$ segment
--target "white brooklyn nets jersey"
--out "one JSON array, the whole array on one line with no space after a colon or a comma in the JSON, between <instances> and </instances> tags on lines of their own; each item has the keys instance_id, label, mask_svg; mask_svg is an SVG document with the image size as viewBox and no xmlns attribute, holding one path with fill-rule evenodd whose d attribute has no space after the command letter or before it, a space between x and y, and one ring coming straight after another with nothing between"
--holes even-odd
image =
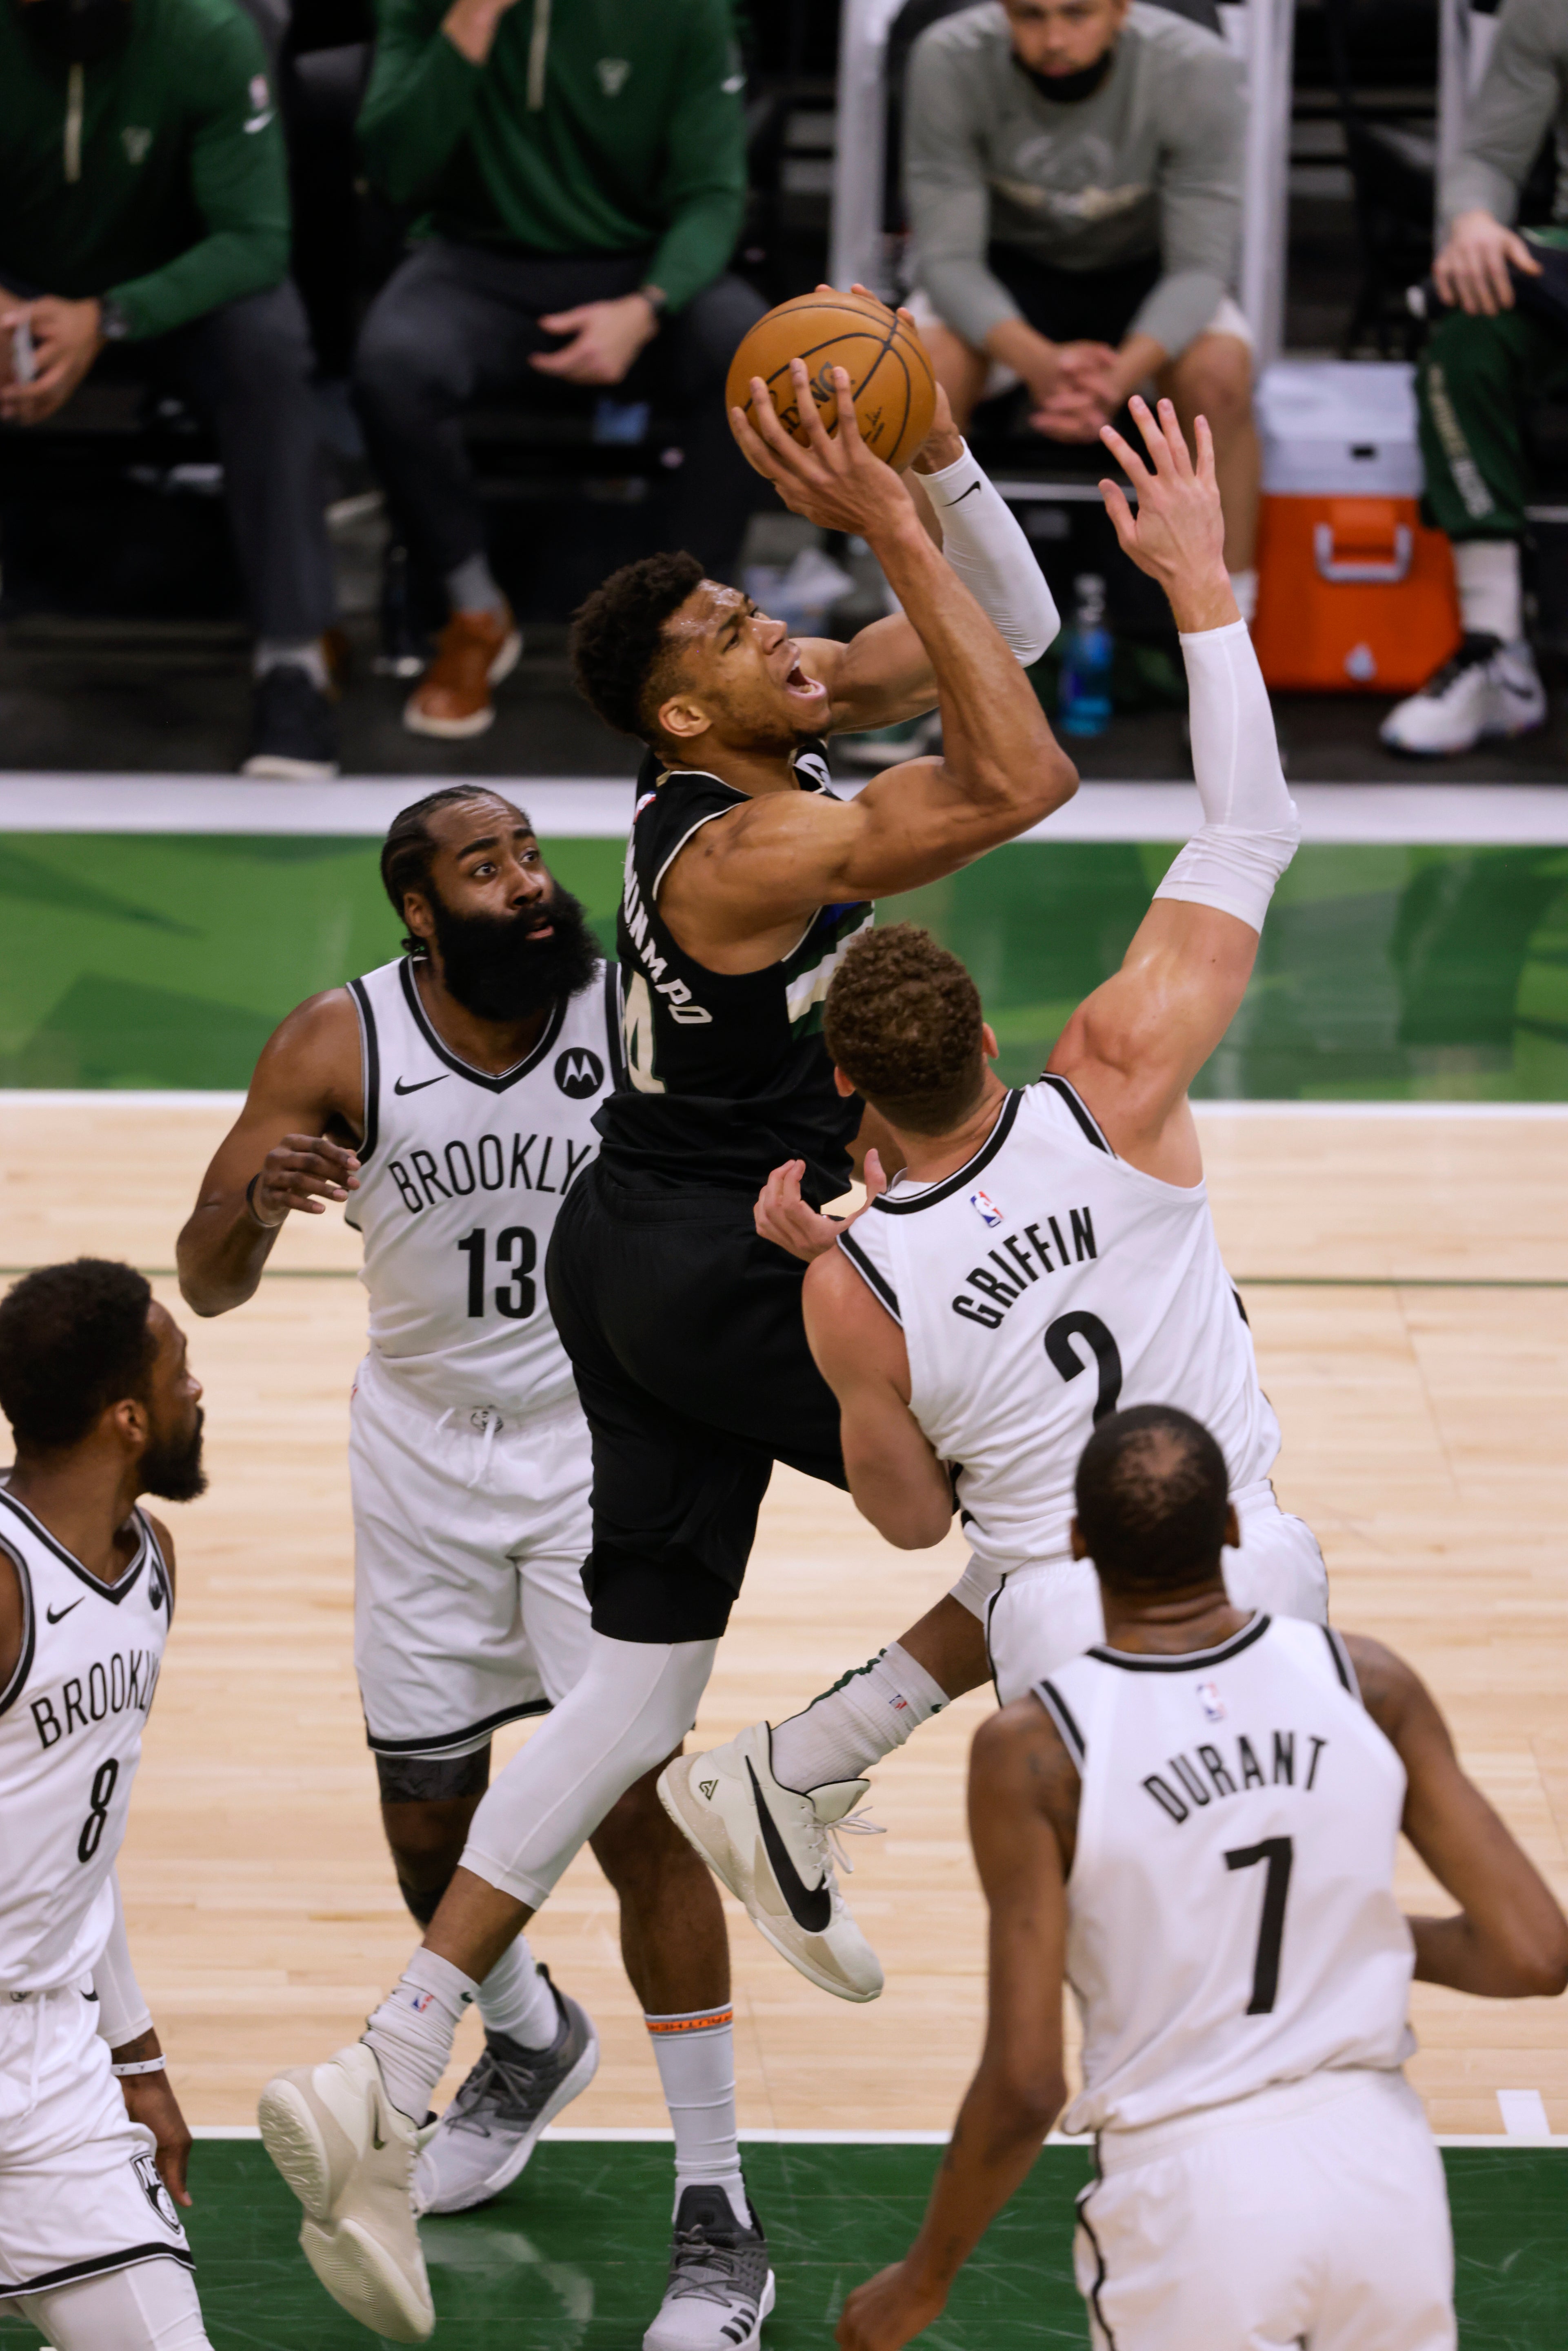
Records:
<instances>
[{"instance_id":1,"label":"white brooklyn nets jersey","mask_svg":"<svg viewBox=\"0 0 1568 2351\"><path fill-rule=\"evenodd\" d=\"M132 1513L140 1544L130 1566L113 1585L102 1583L68 1553L27 1510L0 1486L0 1545L15 1564L22 1588L24 1631L20 1660L0 1704L0 1993L62 1991L90 1973L101 1953L114 1914L109 1877L122 1841L144 1723L158 1679L172 1606L168 1575L151 1526L140 1510Z\"/></svg>"},{"instance_id":2,"label":"white brooklyn nets jersey","mask_svg":"<svg viewBox=\"0 0 1568 2351\"><path fill-rule=\"evenodd\" d=\"M599 1148L593 1114L620 1075L620 1003L614 966L551 1012L538 1046L515 1070L494 1077L465 1064L439 1040L420 1002L411 963L402 958L350 983L361 1021L365 1111L361 1180L344 1213L364 1239L362 1280L370 1294L369 1338L373 1353L408 1393L436 1410L487 1405L516 1412L538 1411L575 1395L572 1374L544 1296L544 1263L560 1200Z\"/></svg>"},{"instance_id":3,"label":"white brooklyn nets jersey","mask_svg":"<svg viewBox=\"0 0 1568 2351\"><path fill-rule=\"evenodd\" d=\"M1113 1409L1146 1403L1176 1404L1208 1426L1222 1448L1234 1493L1264 1480L1279 1450L1279 1426L1259 1385L1249 1329L1218 1250L1204 1186L1180 1189L1138 1170L1114 1155L1082 1100L1065 1080L1051 1075L1007 1096L988 1140L961 1171L925 1187L900 1179L838 1242L905 1334L915 1417L940 1458L954 1466L960 1514L978 1561L1000 1572L1068 1553L1076 1465L1095 1423Z\"/></svg>"},{"instance_id":4,"label":"white brooklyn nets jersey","mask_svg":"<svg viewBox=\"0 0 1568 2351\"><path fill-rule=\"evenodd\" d=\"M1068 1883L1067 1972L1082 2013L1083 2087L1063 2121L1069 2132L1140 2127L1333 2068L1396 2069L1415 2046L1406 2021L1415 1947L1391 1888L1407 1779L1396 1750L1364 1709L1344 1645L1327 1627L1259 1615L1221 1647L1181 1656L1135 1656L1099 1646L1036 1686L1082 1775L1076 1851Z\"/></svg>"}]
</instances>

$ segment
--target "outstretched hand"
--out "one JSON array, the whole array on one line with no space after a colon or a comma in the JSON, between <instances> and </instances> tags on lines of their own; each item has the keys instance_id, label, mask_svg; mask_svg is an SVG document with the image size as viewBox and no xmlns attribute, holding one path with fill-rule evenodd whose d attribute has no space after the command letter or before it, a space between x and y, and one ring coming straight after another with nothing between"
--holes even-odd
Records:
<instances>
[{"instance_id":1,"label":"outstretched hand","mask_svg":"<svg viewBox=\"0 0 1568 2351\"><path fill-rule=\"evenodd\" d=\"M754 1226L759 1237L771 1241L807 1264L826 1252L888 1186L878 1152L873 1147L864 1155L863 1176L866 1197L863 1206L845 1219L829 1217L811 1207L801 1196L800 1183L806 1162L797 1159L788 1162L771 1173L754 1207Z\"/></svg>"},{"instance_id":2,"label":"outstretched hand","mask_svg":"<svg viewBox=\"0 0 1568 2351\"><path fill-rule=\"evenodd\" d=\"M1106 478L1098 485L1123 551L1165 590L1180 630L1187 633L1220 627L1239 618L1224 562L1225 524L1216 476L1212 435L1205 417L1196 419L1197 461L1195 465L1169 399L1160 400L1156 417L1139 395L1128 403L1149 454L1147 465L1113 426L1103 427L1099 437L1121 464L1138 497L1135 517L1123 486Z\"/></svg>"},{"instance_id":3,"label":"outstretched hand","mask_svg":"<svg viewBox=\"0 0 1568 2351\"><path fill-rule=\"evenodd\" d=\"M836 411L836 429L830 434L818 408L806 363L798 357L789 362L794 401L781 422L763 378L751 378L752 418L739 406L730 408L730 421L736 440L754 470L773 483L786 507L820 527L869 538L915 513L910 495L899 475L873 454L860 434L847 371L836 366L826 371ZM807 436L803 446L789 427L796 427Z\"/></svg>"}]
</instances>

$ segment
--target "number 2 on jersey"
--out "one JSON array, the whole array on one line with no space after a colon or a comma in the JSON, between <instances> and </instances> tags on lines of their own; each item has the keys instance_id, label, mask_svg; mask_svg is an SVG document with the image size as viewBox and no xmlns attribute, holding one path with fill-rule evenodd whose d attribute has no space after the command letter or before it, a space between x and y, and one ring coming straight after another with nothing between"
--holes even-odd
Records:
<instances>
[{"instance_id":1,"label":"number 2 on jersey","mask_svg":"<svg viewBox=\"0 0 1568 2351\"><path fill-rule=\"evenodd\" d=\"M1087 1365L1071 1343L1075 1337L1083 1339L1092 1352L1098 1372L1098 1389L1092 1417L1095 1425L1116 1409L1123 1383L1123 1368L1117 1343L1103 1320L1089 1311L1072 1311L1052 1321L1043 1337L1048 1357L1065 1383L1072 1381Z\"/></svg>"},{"instance_id":2,"label":"number 2 on jersey","mask_svg":"<svg viewBox=\"0 0 1568 2351\"><path fill-rule=\"evenodd\" d=\"M1226 1851L1224 1857L1228 1871L1248 1870L1264 1863L1267 1867L1251 1994L1246 2014L1267 2014L1273 2011L1277 1996L1285 1910L1293 1858L1293 1840L1288 1836L1269 1838L1253 1846Z\"/></svg>"},{"instance_id":3,"label":"number 2 on jersey","mask_svg":"<svg viewBox=\"0 0 1568 2351\"><path fill-rule=\"evenodd\" d=\"M536 1285L531 1277L537 1262L537 1243L532 1230L515 1227L507 1228L497 1237L495 1252L497 1267L509 1269L507 1284L494 1290L496 1310L509 1320L527 1320L533 1314L537 1300ZM466 1312L469 1318L481 1319L486 1311L486 1260L487 1235L481 1228L455 1244L456 1249L468 1257Z\"/></svg>"}]
</instances>

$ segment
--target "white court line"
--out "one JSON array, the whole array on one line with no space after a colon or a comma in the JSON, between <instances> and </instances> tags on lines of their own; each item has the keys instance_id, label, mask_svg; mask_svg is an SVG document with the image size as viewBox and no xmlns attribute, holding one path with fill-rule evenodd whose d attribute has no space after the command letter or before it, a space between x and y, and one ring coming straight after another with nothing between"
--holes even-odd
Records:
<instances>
[{"instance_id":1,"label":"white court line","mask_svg":"<svg viewBox=\"0 0 1568 2351\"><path fill-rule=\"evenodd\" d=\"M744 2143L810 2146L946 2146L950 2135L946 2131L740 2130L737 2136ZM551 2126L542 2134L546 2139L566 2143L673 2144L673 2132L667 2128L579 2128ZM1506 2135L1437 2134L1435 2141L1439 2147L1488 2148L1506 2152L1511 2142ZM260 2140L256 2126L192 2126L196 2140L230 2141ZM1092 2138L1051 2132L1047 2145L1089 2147ZM1536 2143L1551 2148L1568 2148L1568 2135L1547 2134L1536 2137Z\"/></svg>"},{"instance_id":2,"label":"white court line","mask_svg":"<svg viewBox=\"0 0 1568 2351\"><path fill-rule=\"evenodd\" d=\"M1247 1100L1199 1100L1193 1106L1200 1124L1211 1119L1269 1116L1312 1119L1330 1116L1497 1120L1504 1119L1558 1120L1568 1118L1568 1102L1505 1102L1250 1099ZM6 1114L29 1108L171 1109L190 1108L240 1109L246 1097L239 1091L99 1089L62 1090L0 1088L0 1102Z\"/></svg>"},{"instance_id":3,"label":"white court line","mask_svg":"<svg viewBox=\"0 0 1568 2351\"><path fill-rule=\"evenodd\" d=\"M345 778L323 784L257 783L224 777L0 772L0 832L178 833L381 836L397 811L452 778ZM1309 844L1568 846L1568 785L1419 783L1391 785L1299 784L1292 787ZM1072 803L1022 838L1049 842L1186 841L1197 828L1201 812L1191 784L1095 781L1083 784ZM543 838L624 838L632 810L632 779L609 777L480 778L524 805ZM839 789L852 797L867 778L842 778Z\"/></svg>"},{"instance_id":4,"label":"white court line","mask_svg":"<svg viewBox=\"0 0 1568 2351\"><path fill-rule=\"evenodd\" d=\"M1511 2137L1547 2138L1551 2137L1551 2126L1542 2095L1536 2090L1500 2090L1495 2094L1502 2116L1505 2133Z\"/></svg>"}]
</instances>

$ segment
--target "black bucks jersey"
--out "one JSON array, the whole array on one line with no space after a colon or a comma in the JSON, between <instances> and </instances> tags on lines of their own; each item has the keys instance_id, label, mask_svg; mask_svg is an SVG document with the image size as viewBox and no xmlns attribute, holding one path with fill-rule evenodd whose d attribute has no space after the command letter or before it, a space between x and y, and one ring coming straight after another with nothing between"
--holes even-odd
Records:
<instances>
[{"instance_id":1,"label":"black bucks jersey","mask_svg":"<svg viewBox=\"0 0 1568 2351\"><path fill-rule=\"evenodd\" d=\"M543 1266L560 1202L598 1150L594 1113L620 1076L619 995L613 967L552 1010L534 1050L513 1070L496 1076L471 1068L443 1044L425 1014L410 962L402 957L350 984L361 1024L365 1123L360 1183L344 1213L364 1241L362 1280L370 1294L369 1336L373 1353L407 1391L438 1413L477 1405L538 1412L576 1394L570 1367L546 1301Z\"/></svg>"},{"instance_id":2,"label":"black bucks jersey","mask_svg":"<svg viewBox=\"0 0 1568 2351\"><path fill-rule=\"evenodd\" d=\"M786 957L747 974L717 974L685 954L660 919L657 894L670 865L696 831L747 804L749 796L701 771L664 771L650 751L640 775L618 926L628 1087L603 1106L598 1120L607 1164L622 1176L647 1175L756 1191L778 1165L794 1156L807 1162L803 1190L817 1205L841 1193L849 1179L848 1146L860 1125L861 1102L839 1097L821 1034L823 998L845 947L874 918L868 902L821 908ZM824 744L813 738L798 748L791 762L800 789L827 794L830 783Z\"/></svg>"},{"instance_id":3,"label":"black bucks jersey","mask_svg":"<svg viewBox=\"0 0 1568 2351\"><path fill-rule=\"evenodd\" d=\"M20 1582L23 1607L23 1650L9 1685L0 1690L0 1995L59 1991L89 1975L101 1954L114 1914L110 1876L121 1844L146 1718L156 1687L172 1607L168 1574L151 1525L140 1510L132 1512L139 1547L117 1582L107 1584L71 1556L36 1518L0 1486L0 1543Z\"/></svg>"}]
</instances>

